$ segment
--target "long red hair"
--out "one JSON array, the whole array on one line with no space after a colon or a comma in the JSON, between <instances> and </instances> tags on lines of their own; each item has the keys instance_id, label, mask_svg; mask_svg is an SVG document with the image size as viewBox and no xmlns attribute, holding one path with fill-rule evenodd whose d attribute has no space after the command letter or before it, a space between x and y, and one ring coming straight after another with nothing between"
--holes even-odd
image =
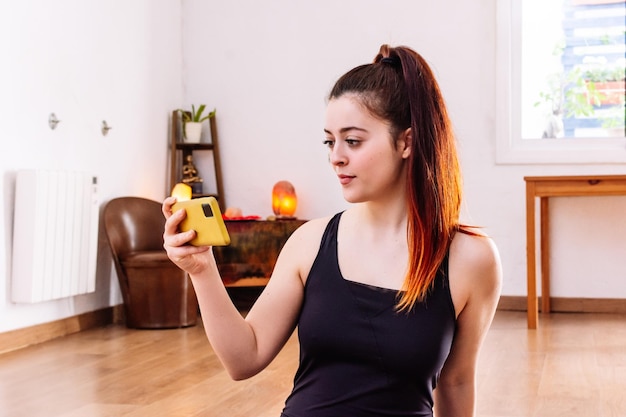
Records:
<instances>
[{"instance_id":1,"label":"long red hair","mask_svg":"<svg viewBox=\"0 0 626 417\"><path fill-rule=\"evenodd\" d=\"M336 98L345 93L356 93L372 114L389 122L394 143L400 133L410 127L412 132L411 154L408 160L407 200L408 210L407 234L409 255L408 269L397 305L398 310L409 311L417 302L422 301L432 286L438 271L446 257L453 236L460 228L459 221L462 189L460 169L453 130L439 86L429 66L422 56L408 47L401 46L393 48L383 44L373 63L354 68L339 79L331 91L329 99Z\"/></svg>"}]
</instances>

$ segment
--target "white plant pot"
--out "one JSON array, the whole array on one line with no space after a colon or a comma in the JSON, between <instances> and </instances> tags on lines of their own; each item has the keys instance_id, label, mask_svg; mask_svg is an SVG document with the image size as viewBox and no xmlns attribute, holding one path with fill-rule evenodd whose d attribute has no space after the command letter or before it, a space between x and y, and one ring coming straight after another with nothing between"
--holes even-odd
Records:
<instances>
[{"instance_id":1,"label":"white plant pot","mask_svg":"<svg viewBox=\"0 0 626 417\"><path fill-rule=\"evenodd\" d=\"M191 143L199 143L201 138L202 130L202 123L198 122L186 122L185 125L185 141Z\"/></svg>"}]
</instances>

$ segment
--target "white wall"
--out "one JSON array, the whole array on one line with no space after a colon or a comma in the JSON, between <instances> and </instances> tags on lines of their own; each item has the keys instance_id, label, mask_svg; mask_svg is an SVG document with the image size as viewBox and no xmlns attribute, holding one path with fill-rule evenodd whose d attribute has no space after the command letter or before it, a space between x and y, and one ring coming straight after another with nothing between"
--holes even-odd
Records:
<instances>
[{"instance_id":1,"label":"white wall","mask_svg":"<svg viewBox=\"0 0 626 417\"><path fill-rule=\"evenodd\" d=\"M288 179L295 185L299 198L298 217L309 218L330 214L346 206L327 162L322 133L325 97L336 78L353 66L371 61L381 43L406 44L421 52L429 61L439 79L458 133L465 180L465 221L484 226L500 247L505 272L504 295L525 295L525 258L524 175L626 173L626 165L495 165L495 0L421 2L361 0L295 2L283 0L217 2L208 0L133 0L129 1L29 0L0 3L0 105L1 139L0 168L2 172L0 218L0 331L20 328L119 303L119 290L102 234L97 290L95 294L33 305L16 305L9 302L14 172L18 169L61 167L92 170L99 177L102 202L119 195L138 195L160 200L166 192L168 114L173 108L201 102L217 109L227 205L241 207L245 214L270 215L270 189L277 180ZM560 198L553 202L553 280L555 296L612 298L626 296L625 276L626 229L624 197ZM47 129L48 113L55 112L62 121L56 131ZM106 119L114 128L105 139L99 133L100 120ZM201 159L201 173L208 178L208 169Z\"/></svg>"},{"instance_id":2,"label":"white wall","mask_svg":"<svg viewBox=\"0 0 626 417\"><path fill-rule=\"evenodd\" d=\"M297 2L285 0L210 2L202 0L187 0L183 3L185 51L185 97L190 102L205 102L217 107L223 160L227 205L240 206L246 214L268 215L270 211L269 194L274 182L281 179L293 181L299 196L298 217L309 218L330 214L345 206L327 162L322 140L324 99L336 78L354 66L372 61L381 43L410 45L428 59L439 79L457 131L465 179L465 221L484 226L500 248L505 275L503 289L504 295L526 295L526 281L524 175L626 174L626 163L610 165L495 165L496 0L418 2L407 0L384 2L369 0ZM553 234L552 279L554 297L626 298L626 197L556 198L552 203Z\"/></svg>"},{"instance_id":3,"label":"white wall","mask_svg":"<svg viewBox=\"0 0 626 417\"><path fill-rule=\"evenodd\" d=\"M164 196L167 171L168 117L171 111L182 103L181 3L164 0L100 1L65 0L29 0L16 2L0 1L0 142L2 146L0 153L1 194L0 218L0 332L50 321L120 303L121 299L115 273L111 271L111 261L104 234L100 232L97 291L92 294L37 304L15 304L10 301L11 246L13 230L14 180L17 169L32 168L84 170L98 176L100 202L122 195L134 195L161 200ZM61 121L54 132L47 125L48 115L53 111ZM106 120L113 128L105 138L100 133L101 120Z\"/></svg>"}]
</instances>

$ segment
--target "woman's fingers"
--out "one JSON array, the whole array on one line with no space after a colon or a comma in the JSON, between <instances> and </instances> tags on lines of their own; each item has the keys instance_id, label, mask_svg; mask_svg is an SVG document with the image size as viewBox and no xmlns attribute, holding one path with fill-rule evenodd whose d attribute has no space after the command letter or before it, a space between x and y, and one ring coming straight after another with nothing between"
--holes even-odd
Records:
<instances>
[{"instance_id":1,"label":"woman's fingers","mask_svg":"<svg viewBox=\"0 0 626 417\"><path fill-rule=\"evenodd\" d=\"M164 246L168 253L171 252L170 248L180 247L184 245L194 238L196 233L193 229L185 232L179 233L179 224L186 216L186 212L184 209L178 210L174 213L171 212L171 205L172 199L175 203L175 198L169 197L164 201L162 210L166 218L163 236Z\"/></svg>"},{"instance_id":2,"label":"woman's fingers","mask_svg":"<svg viewBox=\"0 0 626 417\"><path fill-rule=\"evenodd\" d=\"M171 208L173 204L177 201L176 197L171 196L166 198L165 199L162 204L162 212L166 219L168 219L172 214Z\"/></svg>"},{"instance_id":3,"label":"woman's fingers","mask_svg":"<svg viewBox=\"0 0 626 417\"><path fill-rule=\"evenodd\" d=\"M164 235L173 235L178 233L179 224L186 216L186 210L182 209L166 217L166 220L164 230Z\"/></svg>"},{"instance_id":4,"label":"woman's fingers","mask_svg":"<svg viewBox=\"0 0 626 417\"><path fill-rule=\"evenodd\" d=\"M181 268L190 273L198 272L204 269L207 263L206 256L196 256L204 253L210 250L210 246L198 247L187 244L196 237L196 233L193 229L185 232L179 232L179 227L180 223L186 216L186 210L182 209L172 212L171 206L176 202L176 197L167 197L162 204L162 211L166 219L163 234L163 246L169 258Z\"/></svg>"}]
</instances>

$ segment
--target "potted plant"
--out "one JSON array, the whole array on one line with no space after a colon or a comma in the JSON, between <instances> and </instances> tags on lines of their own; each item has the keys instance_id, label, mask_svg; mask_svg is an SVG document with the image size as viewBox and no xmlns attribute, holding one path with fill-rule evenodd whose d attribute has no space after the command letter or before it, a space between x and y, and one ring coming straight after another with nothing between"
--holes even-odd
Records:
<instances>
[{"instance_id":1,"label":"potted plant","mask_svg":"<svg viewBox=\"0 0 626 417\"><path fill-rule=\"evenodd\" d=\"M626 74L626 66L621 63L617 63L612 66L604 65L603 66L597 65L590 66L583 75L587 83L593 84L595 88L601 95L599 104L604 105L616 105L623 104L624 98L624 89Z\"/></svg>"},{"instance_id":2,"label":"potted plant","mask_svg":"<svg viewBox=\"0 0 626 417\"><path fill-rule=\"evenodd\" d=\"M184 124L184 132L185 140L192 143L196 143L200 142L202 130L202 123L207 120L215 116L216 110L210 111L207 116L203 116L206 106L205 104L201 104L197 109L192 105L192 111L185 111L179 108Z\"/></svg>"},{"instance_id":3,"label":"potted plant","mask_svg":"<svg viewBox=\"0 0 626 417\"><path fill-rule=\"evenodd\" d=\"M539 93L539 99L533 106L540 107L546 110L546 115L549 121L542 137L547 138L561 137L552 133L549 127L555 124L559 125L563 134L563 123L568 119L571 127L573 120L598 119L599 115L597 111L601 105L605 103L606 95L597 88L598 84L585 78L589 72L584 73L581 67L575 67L567 71L552 73L546 79L547 88Z\"/></svg>"}]
</instances>

